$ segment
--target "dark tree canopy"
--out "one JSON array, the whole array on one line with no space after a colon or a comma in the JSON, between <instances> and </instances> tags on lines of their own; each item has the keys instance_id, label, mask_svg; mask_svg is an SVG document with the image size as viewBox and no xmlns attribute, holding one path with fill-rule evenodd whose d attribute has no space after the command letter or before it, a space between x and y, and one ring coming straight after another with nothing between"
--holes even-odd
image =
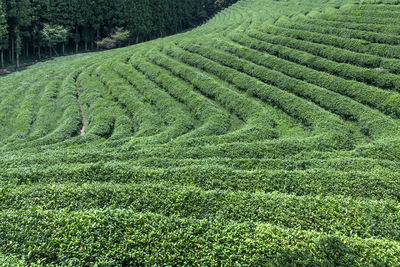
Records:
<instances>
[{"instance_id":1,"label":"dark tree canopy","mask_svg":"<svg viewBox=\"0 0 400 267\"><path fill-rule=\"evenodd\" d=\"M111 1L107 0L0 0L3 6L2 10L5 15L5 34L2 28L0 20L0 45L2 50L6 50L10 61L14 63L15 57L33 55L40 57L40 48L53 50L62 47L63 54L65 46L71 50L88 49L94 49L96 42L112 35L116 27L122 27L128 31L130 35L126 43L131 44L141 42L176 33L200 24L219 10L238 0L115 0ZM63 42L57 42L49 47L48 40L43 40L43 30L45 26L54 28L59 26L68 31L68 35Z\"/></svg>"}]
</instances>

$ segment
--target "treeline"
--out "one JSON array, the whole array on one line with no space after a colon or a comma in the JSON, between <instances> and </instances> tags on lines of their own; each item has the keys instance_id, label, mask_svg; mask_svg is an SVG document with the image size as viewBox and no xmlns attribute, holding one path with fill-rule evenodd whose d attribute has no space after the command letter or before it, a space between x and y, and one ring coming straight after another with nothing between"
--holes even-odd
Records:
<instances>
[{"instance_id":1,"label":"treeline","mask_svg":"<svg viewBox=\"0 0 400 267\"><path fill-rule=\"evenodd\" d=\"M66 39L56 45L62 54L67 49L77 51L81 49L96 49L95 41L111 35L116 27L123 27L131 33L127 43L130 44L137 43L176 33L200 24L216 12L238 0L111 0L1 0L0 21L0 40L1 62L3 67L5 59L13 64L18 62L20 56L40 58L43 53L51 53L52 50L43 39L42 32L46 25L61 26L69 32Z\"/></svg>"}]
</instances>

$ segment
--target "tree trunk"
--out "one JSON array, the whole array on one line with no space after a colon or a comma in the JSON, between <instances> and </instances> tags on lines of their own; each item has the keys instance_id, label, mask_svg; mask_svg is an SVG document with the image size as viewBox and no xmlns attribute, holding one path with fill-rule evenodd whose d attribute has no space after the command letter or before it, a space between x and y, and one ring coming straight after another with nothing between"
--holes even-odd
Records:
<instances>
[{"instance_id":1,"label":"tree trunk","mask_svg":"<svg viewBox=\"0 0 400 267\"><path fill-rule=\"evenodd\" d=\"M11 53L11 61L13 65L15 61L14 56L15 58L15 55L14 47L15 43L14 38L12 38L12 42Z\"/></svg>"},{"instance_id":2,"label":"tree trunk","mask_svg":"<svg viewBox=\"0 0 400 267\"><path fill-rule=\"evenodd\" d=\"M99 29L97 29L97 40L98 42L100 38L99 33ZM98 50L99 49L99 45L97 43L96 45L96 49Z\"/></svg>"},{"instance_id":3,"label":"tree trunk","mask_svg":"<svg viewBox=\"0 0 400 267\"><path fill-rule=\"evenodd\" d=\"M50 46L49 47L50 52L49 50L50 53L50 57L52 57L52 50Z\"/></svg>"},{"instance_id":4,"label":"tree trunk","mask_svg":"<svg viewBox=\"0 0 400 267\"><path fill-rule=\"evenodd\" d=\"M54 47L53 45L52 48L54 51L57 57L59 57L59 55L57 51Z\"/></svg>"},{"instance_id":5,"label":"tree trunk","mask_svg":"<svg viewBox=\"0 0 400 267\"><path fill-rule=\"evenodd\" d=\"M5 51L1 50L1 65L3 69L4 67L4 52Z\"/></svg>"},{"instance_id":6,"label":"tree trunk","mask_svg":"<svg viewBox=\"0 0 400 267\"><path fill-rule=\"evenodd\" d=\"M89 50L88 49L88 45L86 40L85 42L85 51Z\"/></svg>"},{"instance_id":7,"label":"tree trunk","mask_svg":"<svg viewBox=\"0 0 400 267\"><path fill-rule=\"evenodd\" d=\"M17 40L16 45L16 69L20 68L19 67L19 52L18 54L19 48L19 43Z\"/></svg>"},{"instance_id":8,"label":"tree trunk","mask_svg":"<svg viewBox=\"0 0 400 267\"><path fill-rule=\"evenodd\" d=\"M63 42L62 47L62 55L65 55L65 45Z\"/></svg>"},{"instance_id":9,"label":"tree trunk","mask_svg":"<svg viewBox=\"0 0 400 267\"><path fill-rule=\"evenodd\" d=\"M78 52L79 46L78 42L74 43L76 44L76 48L75 49L77 54Z\"/></svg>"}]
</instances>

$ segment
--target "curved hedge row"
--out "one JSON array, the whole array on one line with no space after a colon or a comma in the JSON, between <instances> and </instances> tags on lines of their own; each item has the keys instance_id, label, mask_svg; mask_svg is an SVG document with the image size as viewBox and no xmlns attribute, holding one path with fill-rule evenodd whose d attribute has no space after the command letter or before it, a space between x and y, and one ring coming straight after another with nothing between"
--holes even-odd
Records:
<instances>
[{"instance_id":1,"label":"curved hedge row","mask_svg":"<svg viewBox=\"0 0 400 267\"><path fill-rule=\"evenodd\" d=\"M207 265L279 266L296 265L329 266L396 266L400 260L400 177L398 171L400 167L400 60L396 53L399 27L394 24L399 0L365 0L363 5L352 0L298 1L251 0L239 2L198 28L181 34L121 49L62 58L38 64L0 79L0 265L71 265L75 266L102 265Z\"/></svg>"},{"instance_id":2,"label":"curved hedge row","mask_svg":"<svg viewBox=\"0 0 400 267\"><path fill-rule=\"evenodd\" d=\"M1 213L0 229L8 231L4 238L15 241L1 246L8 253L28 255L26 260L35 263L53 263L62 262L73 265L83 263L114 265L147 264L173 264L186 265L201 264L212 265L225 264L229 265L240 264L263 265L268 264L289 265L287 264L343 265L347 264L358 265L366 264L391 265L396 264L399 260L397 252L400 248L397 242L353 237L345 237L339 234L323 234L313 231L285 229L267 224L223 222L209 220L181 219L148 213L143 214L125 210L93 210L70 212L65 210L53 211L39 210ZM86 242L97 236L97 246ZM53 242L46 243L51 235ZM383 249L388 253L381 255ZM46 259L42 259L42 255L47 255Z\"/></svg>"},{"instance_id":3,"label":"curved hedge row","mask_svg":"<svg viewBox=\"0 0 400 267\"><path fill-rule=\"evenodd\" d=\"M238 56L243 57L256 63L281 72L288 75L342 94L353 98L362 103L378 109L387 114L392 115L399 116L398 109L400 102L400 94L395 92L379 89L381 88L366 85L352 80L349 80L318 70L319 68L327 70L338 69L335 65L326 60L311 56L293 49L275 46L251 37L242 34L230 37L241 46L224 42L215 45L228 52L237 51ZM299 63L305 64L311 61L312 63L307 66L318 68L316 70L305 67ZM269 52L277 56L267 55L262 52ZM290 62L293 58L296 62ZM256 33L251 36L257 37Z\"/></svg>"}]
</instances>

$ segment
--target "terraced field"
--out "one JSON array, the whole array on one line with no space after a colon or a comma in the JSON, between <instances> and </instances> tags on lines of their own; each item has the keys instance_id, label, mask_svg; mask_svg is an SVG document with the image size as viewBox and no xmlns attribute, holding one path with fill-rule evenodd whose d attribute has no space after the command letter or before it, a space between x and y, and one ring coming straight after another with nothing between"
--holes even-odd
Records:
<instances>
[{"instance_id":1,"label":"terraced field","mask_svg":"<svg viewBox=\"0 0 400 267\"><path fill-rule=\"evenodd\" d=\"M400 0L373 1L317 0L300 1L243 0L220 13L207 23L189 32L113 51L61 58L0 78L0 262L9 265L40 264L122 266L133 265L231 265L400 266Z\"/></svg>"}]
</instances>

